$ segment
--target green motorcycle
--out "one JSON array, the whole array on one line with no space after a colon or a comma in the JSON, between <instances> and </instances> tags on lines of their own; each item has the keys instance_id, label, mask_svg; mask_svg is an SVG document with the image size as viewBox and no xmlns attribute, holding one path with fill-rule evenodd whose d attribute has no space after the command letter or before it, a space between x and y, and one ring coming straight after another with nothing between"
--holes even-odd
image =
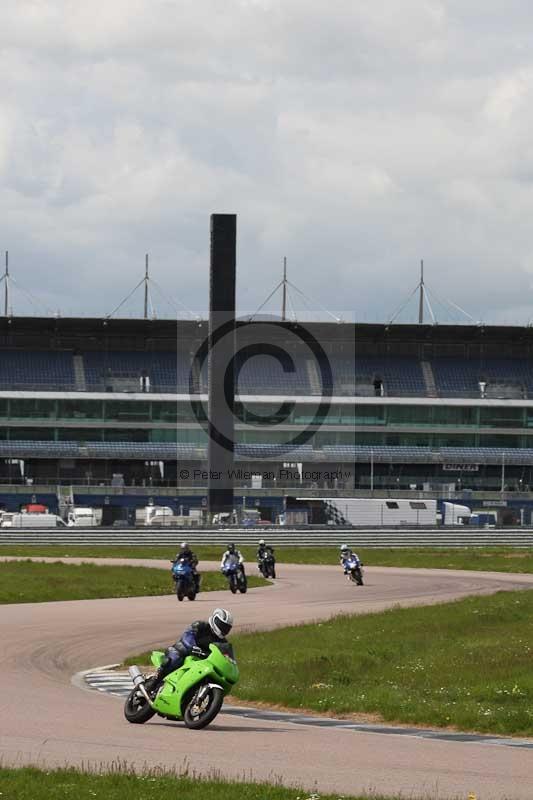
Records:
<instances>
[{"instance_id":1,"label":"green motorcycle","mask_svg":"<svg viewBox=\"0 0 533 800\"><path fill-rule=\"evenodd\" d=\"M135 685L125 702L124 715L130 723L144 724L156 714L170 720L183 720L187 728L200 729L210 724L220 711L224 697L238 681L239 671L234 656L232 645L228 643L209 644L209 653L198 652L185 658L183 665L165 677L161 685L155 686L155 676L146 678L136 666L129 667L129 673ZM151 662L156 667L160 667L166 657L163 651L152 651Z\"/></svg>"}]
</instances>

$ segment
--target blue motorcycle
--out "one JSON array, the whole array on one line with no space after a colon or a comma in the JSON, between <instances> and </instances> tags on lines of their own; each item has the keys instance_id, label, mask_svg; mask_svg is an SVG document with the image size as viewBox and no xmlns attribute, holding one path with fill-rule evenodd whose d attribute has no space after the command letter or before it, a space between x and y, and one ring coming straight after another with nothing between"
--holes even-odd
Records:
<instances>
[{"instance_id":1,"label":"blue motorcycle","mask_svg":"<svg viewBox=\"0 0 533 800\"><path fill-rule=\"evenodd\" d=\"M231 563L224 566L221 570L227 579L230 590L234 595L238 591L244 594L247 590L247 578L241 565L237 563Z\"/></svg>"},{"instance_id":2,"label":"blue motorcycle","mask_svg":"<svg viewBox=\"0 0 533 800\"><path fill-rule=\"evenodd\" d=\"M173 562L171 570L173 580L175 581L176 594L178 601L182 602L186 595L191 602L195 600L198 589L196 578L192 567L187 559L180 558Z\"/></svg>"},{"instance_id":3,"label":"blue motorcycle","mask_svg":"<svg viewBox=\"0 0 533 800\"><path fill-rule=\"evenodd\" d=\"M343 561L343 563L345 574L349 577L347 578L361 587L363 584L363 565L359 558L353 555Z\"/></svg>"}]
</instances>

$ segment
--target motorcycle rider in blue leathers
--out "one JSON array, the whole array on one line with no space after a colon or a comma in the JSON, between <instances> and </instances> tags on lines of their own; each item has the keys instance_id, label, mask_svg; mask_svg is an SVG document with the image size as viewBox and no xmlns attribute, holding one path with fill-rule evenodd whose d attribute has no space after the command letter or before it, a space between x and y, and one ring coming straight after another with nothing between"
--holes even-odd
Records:
<instances>
[{"instance_id":1,"label":"motorcycle rider in blue leathers","mask_svg":"<svg viewBox=\"0 0 533 800\"><path fill-rule=\"evenodd\" d=\"M197 555L192 551L188 543L189 542L182 542L179 550L173 562L173 566L179 559L185 559L190 566L192 570L196 593L200 592L200 576L197 571L198 559Z\"/></svg>"},{"instance_id":2,"label":"motorcycle rider in blue leathers","mask_svg":"<svg viewBox=\"0 0 533 800\"><path fill-rule=\"evenodd\" d=\"M160 667L154 677L153 689L157 688L162 682L165 676L182 666L186 657L192 654L197 655L209 652L209 644L214 643L224 643L233 626L233 617L230 611L220 608L216 608L207 621L195 621L185 630L177 641L165 650L166 659Z\"/></svg>"},{"instance_id":3,"label":"motorcycle rider in blue leathers","mask_svg":"<svg viewBox=\"0 0 533 800\"><path fill-rule=\"evenodd\" d=\"M230 543L227 549L222 556L221 565L222 572L227 565L238 563L239 567L243 574L245 574L244 559L240 551L236 547L234 543Z\"/></svg>"},{"instance_id":4,"label":"motorcycle rider in blue leathers","mask_svg":"<svg viewBox=\"0 0 533 800\"><path fill-rule=\"evenodd\" d=\"M340 562L346 576L347 574L348 576L349 570L346 565L351 558L356 558L362 568L363 565L357 554L349 548L347 544L343 544L340 549Z\"/></svg>"}]
</instances>

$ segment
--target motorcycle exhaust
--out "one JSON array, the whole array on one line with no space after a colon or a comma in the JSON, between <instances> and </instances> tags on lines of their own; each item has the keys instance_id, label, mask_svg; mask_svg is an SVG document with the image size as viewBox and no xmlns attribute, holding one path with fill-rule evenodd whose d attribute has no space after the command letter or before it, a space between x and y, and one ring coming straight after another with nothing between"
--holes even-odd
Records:
<instances>
[{"instance_id":1,"label":"motorcycle exhaust","mask_svg":"<svg viewBox=\"0 0 533 800\"><path fill-rule=\"evenodd\" d=\"M140 691L144 698L151 707L153 707L153 703L146 690L145 685L144 687L145 678L137 666L134 665L130 667L129 666L128 671L133 682L135 688Z\"/></svg>"},{"instance_id":2,"label":"motorcycle exhaust","mask_svg":"<svg viewBox=\"0 0 533 800\"><path fill-rule=\"evenodd\" d=\"M140 670L137 666L133 665L128 668L128 671L135 687L138 687L140 683L144 683L145 678L144 677Z\"/></svg>"}]
</instances>

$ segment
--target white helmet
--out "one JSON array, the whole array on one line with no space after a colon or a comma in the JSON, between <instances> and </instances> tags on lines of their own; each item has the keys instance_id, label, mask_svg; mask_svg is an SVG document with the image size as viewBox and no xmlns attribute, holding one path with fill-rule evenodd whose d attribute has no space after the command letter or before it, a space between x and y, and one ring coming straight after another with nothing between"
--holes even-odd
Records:
<instances>
[{"instance_id":1,"label":"white helmet","mask_svg":"<svg viewBox=\"0 0 533 800\"><path fill-rule=\"evenodd\" d=\"M181 547L182 550L190 548L188 542L184 541L185 542L182 542L180 547Z\"/></svg>"},{"instance_id":2,"label":"white helmet","mask_svg":"<svg viewBox=\"0 0 533 800\"><path fill-rule=\"evenodd\" d=\"M264 539L260 539L259 541L259 545L265 545L265 541Z\"/></svg>"},{"instance_id":3,"label":"white helmet","mask_svg":"<svg viewBox=\"0 0 533 800\"><path fill-rule=\"evenodd\" d=\"M349 549L347 545L348 544L343 544L340 548L341 552L343 551L347 551Z\"/></svg>"},{"instance_id":4,"label":"white helmet","mask_svg":"<svg viewBox=\"0 0 533 800\"><path fill-rule=\"evenodd\" d=\"M220 638L224 638L231 631L233 624L233 615L225 609L220 608L216 608L213 612L208 621L210 627L213 633Z\"/></svg>"}]
</instances>

